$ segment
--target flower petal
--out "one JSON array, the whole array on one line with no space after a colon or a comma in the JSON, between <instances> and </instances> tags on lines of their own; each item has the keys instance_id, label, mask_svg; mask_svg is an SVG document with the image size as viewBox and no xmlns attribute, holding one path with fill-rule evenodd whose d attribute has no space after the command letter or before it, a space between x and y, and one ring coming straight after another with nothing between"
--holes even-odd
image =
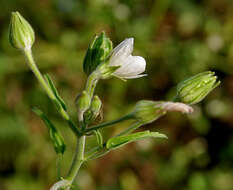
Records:
<instances>
[{"instance_id":1,"label":"flower petal","mask_svg":"<svg viewBox=\"0 0 233 190\"><path fill-rule=\"evenodd\" d=\"M122 65L124 60L132 53L133 49L134 39L132 38L128 38L126 39L113 49L110 61L110 66L118 66Z\"/></svg>"},{"instance_id":2,"label":"flower petal","mask_svg":"<svg viewBox=\"0 0 233 190\"><path fill-rule=\"evenodd\" d=\"M131 79L140 78L148 75L146 74L138 74L140 75L136 75L124 77L124 79Z\"/></svg>"},{"instance_id":3,"label":"flower petal","mask_svg":"<svg viewBox=\"0 0 233 190\"><path fill-rule=\"evenodd\" d=\"M144 58L140 56L133 56L129 55L127 59L125 59L123 64L119 69L114 72L115 75L121 78L137 78L142 77L142 75L138 75L144 72L146 67L146 62Z\"/></svg>"}]
</instances>

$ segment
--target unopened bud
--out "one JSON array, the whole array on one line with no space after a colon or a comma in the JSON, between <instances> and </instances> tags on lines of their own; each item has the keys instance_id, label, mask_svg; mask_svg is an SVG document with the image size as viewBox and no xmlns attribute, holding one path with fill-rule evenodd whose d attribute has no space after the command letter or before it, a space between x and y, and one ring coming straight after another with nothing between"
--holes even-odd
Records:
<instances>
[{"instance_id":1,"label":"unopened bud","mask_svg":"<svg viewBox=\"0 0 233 190\"><path fill-rule=\"evenodd\" d=\"M90 123L94 121L100 113L102 105L102 103L99 97L98 96L94 96L89 109L88 108L88 112L87 110L84 115L85 123L89 124Z\"/></svg>"},{"instance_id":2,"label":"unopened bud","mask_svg":"<svg viewBox=\"0 0 233 190\"><path fill-rule=\"evenodd\" d=\"M90 106L91 100L89 94L85 91L84 91L81 93L82 94L78 96L76 102L77 107L79 111L80 112L84 113Z\"/></svg>"},{"instance_id":3,"label":"unopened bud","mask_svg":"<svg viewBox=\"0 0 233 190\"><path fill-rule=\"evenodd\" d=\"M12 12L10 25L9 28L9 39L12 46L18 49L22 50L26 50L31 49L32 46L34 42L35 38L34 32L32 28L28 22L21 16L19 12Z\"/></svg>"},{"instance_id":4,"label":"unopened bud","mask_svg":"<svg viewBox=\"0 0 233 190\"><path fill-rule=\"evenodd\" d=\"M90 109L92 112L95 118L99 115L102 105L102 103L99 97L98 96L94 96L94 97L91 104Z\"/></svg>"},{"instance_id":5,"label":"unopened bud","mask_svg":"<svg viewBox=\"0 0 233 190\"><path fill-rule=\"evenodd\" d=\"M166 113L166 111L165 111L157 105L160 105L160 102L150 101L146 100L142 100L138 102L137 103L133 112L133 117L138 121L143 124L150 123L154 121Z\"/></svg>"},{"instance_id":6,"label":"unopened bud","mask_svg":"<svg viewBox=\"0 0 233 190\"><path fill-rule=\"evenodd\" d=\"M195 104L199 102L205 98L210 92L220 84L220 81L217 81L217 77L214 74L216 73L209 71L208 71L196 75L178 84L177 89L177 99L182 102L188 104Z\"/></svg>"},{"instance_id":7,"label":"unopened bud","mask_svg":"<svg viewBox=\"0 0 233 190\"><path fill-rule=\"evenodd\" d=\"M142 100L137 103L133 112L132 113L133 117L138 121L143 124L150 123L156 120L168 112L176 112L187 113L191 113L193 112L193 108L183 103L159 101L154 101Z\"/></svg>"},{"instance_id":8,"label":"unopened bud","mask_svg":"<svg viewBox=\"0 0 233 190\"><path fill-rule=\"evenodd\" d=\"M88 75L94 71L97 67L99 65L103 62L105 61L105 60L109 55L112 49L112 43L110 39L106 37L105 33L103 31L99 36L95 36L94 40L93 41L88 48L84 59L83 68L84 72Z\"/></svg>"}]
</instances>

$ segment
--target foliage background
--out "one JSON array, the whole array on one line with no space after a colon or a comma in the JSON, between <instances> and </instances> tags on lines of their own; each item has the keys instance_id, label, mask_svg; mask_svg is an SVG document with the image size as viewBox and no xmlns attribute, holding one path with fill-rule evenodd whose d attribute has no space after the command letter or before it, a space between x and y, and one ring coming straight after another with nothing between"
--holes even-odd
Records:
<instances>
[{"instance_id":1,"label":"foliage background","mask_svg":"<svg viewBox=\"0 0 233 190\"><path fill-rule=\"evenodd\" d=\"M82 71L82 62L87 48L94 34L105 30L116 45L127 37L135 37L135 47L134 54L144 56L147 61L147 77L131 80L124 82L117 79L113 79L100 82L97 88L97 92L104 102L104 121L116 118L129 111L136 101L141 99L168 100L174 96L175 91L174 87L180 81L194 74L208 70L215 71L222 82L221 86L216 89L201 103L195 106L195 113L189 116L176 113L169 114L144 128L166 133L170 137L168 141L149 140L131 144L109 154L103 158L92 161L83 167L78 177L78 183L74 189L87 190L143 190L233 190L233 106L233 4L232 0L92 0L42 0L38 1L22 0L0 0L0 151L0 190L47 190L56 179L55 163L56 155L51 145L47 131L41 120L31 112L31 106L38 106L44 110L57 125L64 135L68 148L62 163L65 174L70 163L75 143L74 137L62 120L28 68L21 53L9 46L8 38L8 28L11 11L19 11L31 24L35 30L36 36L36 42L33 48L35 58L42 72L51 74L61 94L68 104L75 118L74 98L84 86L86 77ZM127 125L123 124L105 132L105 136L109 137Z\"/></svg>"}]
</instances>

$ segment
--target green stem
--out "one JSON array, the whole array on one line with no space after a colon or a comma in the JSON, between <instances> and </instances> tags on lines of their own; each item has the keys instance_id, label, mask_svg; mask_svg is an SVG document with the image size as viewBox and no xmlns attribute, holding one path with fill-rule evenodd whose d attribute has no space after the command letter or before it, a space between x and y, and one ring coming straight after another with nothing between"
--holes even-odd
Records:
<instances>
[{"instance_id":1,"label":"green stem","mask_svg":"<svg viewBox=\"0 0 233 190\"><path fill-rule=\"evenodd\" d=\"M61 176L61 166L62 154L58 154L57 157L56 163L57 173L57 179L60 180Z\"/></svg>"},{"instance_id":2,"label":"green stem","mask_svg":"<svg viewBox=\"0 0 233 190\"><path fill-rule=\"evenodd\" d=\"M107 122L102 123L86 129L85 132L88 132L102 128L110 127L110 126L126 120L132 119L132 115L131 114L127 114L129 115L126 115L122 117L115 120L114 120Z\"/></svg>"},{"instance_id":3,"label":"green stem","mask_svg":"<svg viewBox=\"0 0 233 190\"><path fill-rule=\"evenodd\" d=\"M128 134L134 131L139 128L139 127L143 125L144 124L140 123L137 122L135 123L126 129L122 131L122 132L115 136L120 136Z\"/></svg>"},{"instance_id":4,"label":"green stem","mask_svg":"<svg viewBox=\"0 0 233 190\"><path fill-rule=\"evenodd\" d=\"M28 50L24 50L24 53L27 60L28 65L40 83L46 92L49 97L53 100L56 99L56 98L54 94L43 77L35 63L35 62L32 55L31 49L26 49Z\"/></svg>"},{"instance_id":5,"label":"green stem","mask_svg":"<svg viewBox=\"0 0 233 190\"><path fill-rule=\"evenodd\" d=\"M38 80L41 85L44 89L49 97L53 102L55 102L57 101L56 97L53 92L50 88L47 83L43 77L36 64L33 58L32 52L31 49L25 49L23 52L26 58L28 66L29 66L31 70L34 74ZM68 114L63 108L64 107L58 107L60 108L59 111L63 118L67 121L69 126L76 135L79 136L80 134L80 133L76 127L71 120Z\"/></svg>"},{"instance_id":6,"label":"green stem","mask_svg":"<svg viewBox=\"0 0 233 190\"><path fill-rule=\"evenodd\" d=\"M98 75L95 71L93 72L89 75L89 76L87 80L85 89L86 91L89 95L91 99L92 99L94 92L96 86L99 79Z\"/></svg>"},{"instance_id":7,"label":"green stem","mask_svg":"<svg viewBox=\"0 0 233 190\"><path fill-rule=\"evenodd\" d=\"M82 136L78 139L76 150L70 170L66 178L66 180L70 181L71 185L75 179L80 168L84 161L85 142L86 137L84 135Z\"/></svg>"},{"instance_id":8,"label":"green stem","mask_svg":"<svg viewBox=\"0 0 233 190\"><path fill-rule=\"evenodd\" d=\"M90 151L86 153L85 158L86 161L94 159L102 156L108 153L111 150L107 150L105 147L105 143L103 143L104 147L103 148L101 147L96 147L91 150ZM125 135L132 132L137 129L144 124L140 123L137 122L135 123L131 126L123 131L119 134L114 137Z\"/></svg>"}]
</instances>

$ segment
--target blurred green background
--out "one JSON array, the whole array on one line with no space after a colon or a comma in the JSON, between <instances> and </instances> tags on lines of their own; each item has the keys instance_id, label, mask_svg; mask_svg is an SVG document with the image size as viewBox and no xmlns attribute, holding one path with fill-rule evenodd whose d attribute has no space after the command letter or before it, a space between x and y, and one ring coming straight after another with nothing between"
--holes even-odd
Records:
<instances>
[{"instance_id":1,"label":"blurred green background","mask_svg":"<svg viewBox=\"0 0 233 190\"><path fill-rule=\"evenodd\" d=\"M202 102L194 106L195 112L188 116L178 113L170 113L156 122L142 128L162 132L168 135L169 140L147 140L130 144L101 158L85 164L79 174L75 189L88 190L233 190L233 67L233 0L93 0L42 0L38 1L22 0L0 0L0 152L0 190L47 190L56 180L56 155L50 142L47 130L39 118L32 113L31 106L38 106L48 114L50 118L63 133L68 147L62 162L63 169L61 173L65 174L70 164L75 144L74 136L60 117L28 68L21 53L11 47L8 41L8 28L11 11L19 11L32 25L36 34L36 42L32 49L39 67L43 73L49 73L54 80L60 93L68 104L72 115L76 117L73 103L76 96L84 86L86 77L82 70L82 62L87 48L95 33L105 31L116 45L127 37L135 37L134 55L140 55L146 58L148 76L140 79L129 80L124 82L116 78L99 82L96 93L101 97L104 104L104 121L116 118L129 111L136 101L143 99L160 100L169 100L174 96L176 84L187 77L203 71L210 70L214 71L223 83ZM122 124L109 130L104 130L106 138L116 133L127 125Z\"/></svg>"}]
</instances>

